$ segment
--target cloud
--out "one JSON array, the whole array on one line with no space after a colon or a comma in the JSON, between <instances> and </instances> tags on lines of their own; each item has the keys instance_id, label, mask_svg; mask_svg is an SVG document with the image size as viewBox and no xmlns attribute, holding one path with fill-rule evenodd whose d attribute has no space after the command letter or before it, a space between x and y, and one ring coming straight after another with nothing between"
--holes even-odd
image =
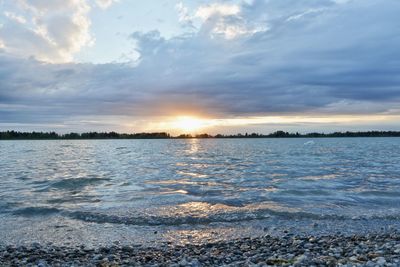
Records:
<instances>
[{"instance_id":1,"label":"cloud","mask_svg":"<svg viewBox=\"0 0 400 267\"><path fill-rule=\"evenodd\" d=\"M350 113L357 113L357 105L360 112L365 112L364 103L381 103L381 108L369 110L379 112L386 107L397 105L400 97L397 50L400 41L394 33L399 32L395 12L400 6L397 2L391 0L387 7L382 7L375 1L353 1L347 4L338 4L328 1L294 1L292 5L285 5L278 1L253 1L252 5L241 6L241 14L244 20L268 18L259 11L269 11L270 18L264 22L271 27L267 30L233 40L213 39L214 29L205 22L196 34L165 40L157 33L132 35L138 42L142 61L137 71L151 69L156 81L163 80L163 91L154 96L160 98L160 102L171 100L176 106L181 103L194 102L203 109L231 114L285 112L317 112L344 100L354 103ZM336 113L347 112L342 109L336 109ZM298 14L303 14L295 19L289 19Z\"/></svg>"},{"instance_id":2,"label":"cloud","mask_svg":"<svg viewBox=\"0 0 400 267\"><path fill-rule=\"evenodd\" d=\"M196 29L196 24L200 23L202 29L210 33L215 37L223 37L227 39L231 39L242 36L253 34L257 32L266 30L266 26L258 25L247 20L242 15L242 7L237 4L217 3L202 5L198 7L191 13L187 7L181 2L179 2L176 7L179 17L179 21L185 26Z\"/></svg>"},{"instance_id":3,"label":"cloud","mask_svg":"<svg viewBox=\"0 0 400 267\"><path fill-rule=\"evenodd\" d=\"M107 9L108 8L114 3L118 2L118 0L96 0L97 5L101 8L103 9Z\"/></svg>"},{"instance_id":4,"label":"cloud","mask_svg":"<svg viewBox=\"0 0 400 267\"><path fill-rule=\"evenodd\" d=\"M26 19L22 16L19 16L11 12L6 12L8 11L4 12L4 15L8 18L15 21L16 22L21 23L19 24L24 24L26 23Z\"/></svg>"},{"instance_id":5,"label":"cloud","mask_svg":"<svg viewBox=\"0 0 400 267\"><path fill-rule=\"evenodd\" d=\"M0 38L3 42L5 51L10 54L23 57L28 57L32 56L39 60L49 62L57 63L71 61L75 53L81 50L82 47L90 45L93 40L89 32L91 22L89 21L88 14L90 7L85 1L69 0L56 0L52 1L38 0L19 0L12 4L6 6L16 12L4 11L5 24L0 29Z\"/></svg>"},{"instance_id":6,"label":"cloud","mask_svg":"<svg viewBox=\"0 0 400 267\"><path fill-rule=\"evenodd\" d=\"M239 5L231 4L221 4L213 3L215 4L204 5L206 6L201 6L197 9L195 13L195 17L198 17L204 20L206 20L214 16L229 16L238 15L240 12L240 7Z\"/></svg>"},{"instance_id":7,"label":"cloud","mask_svg":"<svg viewBox=\"0 0 400 267\"><path fill-rule=\"evenodd\" d=\"M256 0L241 3L236 9L214 7L201 14L216 14L216 19L202 19L194 31L168 39L158 31L146 32L134 32L130 37L135 40L140 59L134 64L48 64L32 59L22 59L9 52L9 39L5 41L6 52L0 53L0 123L42 123L74 121L98 121L102 118L137 118L145 116L157 116L182 113L208 114L217 117L281 115L307 116L311 114L322 114L326 116L344 114L399 114L400 92L400 57L398 51L400 44L400 22L397 18L400 5L399 1L389 0L383 5L377 0L355 0L346 2L311 0L265 1ZM263 30L253 31L227 38L226 30L239 25L248 30L259 25ZM70 42L47 27L46 36L51 36L66 48ZM13 25L14 35L26 34L25 28ZM221 32L215 32L221 22L225 25ZM44 45L49 44L28 30L36 38ZM185 10L191 14L195 14L198 8L193 11ZM51 49L44 46L44 52Z\"/></svg>"},{"instance_id":8,"label":"cloud","mask_svg":"<svg viewBox=\"0 0 400 267\"><path fill-rule=\"evenodd\" d=\"M182 3L184 2L178 2L175 7L177 11L178 15L179 22L183 24L184 26L188 26L193 27L193 23L192 19L193 19L189 12L189 9Z\"/></svg>"}]
</instances>

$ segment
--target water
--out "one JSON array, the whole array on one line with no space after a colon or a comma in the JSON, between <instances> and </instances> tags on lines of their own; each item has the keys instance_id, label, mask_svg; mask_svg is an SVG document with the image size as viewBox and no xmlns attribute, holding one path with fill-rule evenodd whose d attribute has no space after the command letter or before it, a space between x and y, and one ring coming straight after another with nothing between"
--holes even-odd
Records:
<instances>
[{"instance_id":1,"label":"water","mask_svg":"<svg viewBox=\"0 0 400 267\"><path fill-rule=\"evenodd\" d=\"M83 242L95 244L115 241L124 242L149 242L164 240L182 241L183 237L201 242L245 235L258 235L266 232L277 233L281 230L325 232L334 231L373 229L384 226L399 227L400 207L400 138L326 138L320 139L227 139L153 140L102 140L0 141L0 240L5 243L38 241L42 242L75 243ZM324 227L310 227L310 221L317 221Z\"/></svg>"}]
</instances>

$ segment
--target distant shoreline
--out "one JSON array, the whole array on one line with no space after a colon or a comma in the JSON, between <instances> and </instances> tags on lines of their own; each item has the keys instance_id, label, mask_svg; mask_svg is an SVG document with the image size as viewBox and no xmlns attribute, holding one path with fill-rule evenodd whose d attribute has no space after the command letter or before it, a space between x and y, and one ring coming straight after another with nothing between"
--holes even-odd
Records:
<instances>
[{"instance_id":1,"label":"distant shoreline","mask_svg":"<svg viewBox=\"0 0 400 267\"><path fill-rule=\"evenodd\" d=\"M278 131L268 134L250 133L252 134L244 133L246 134L224 135L220 134L212 135L206 133L193 135L188 134L184 134L176 136L173 136L166 132L144 133L135 133L131 134L111 132L98 132L76 133L59 134L55 132L28 132L8 131L0 132L0 140L96 140L119 139L234 139L249 138L253 139L260 138L334 138L357 137L400 137L400 131L376 131L354 132L347 131L345 132L321 133L316 132L303 134L297 133L291 133L282 131Z\"/></svg>"}]
</instances>

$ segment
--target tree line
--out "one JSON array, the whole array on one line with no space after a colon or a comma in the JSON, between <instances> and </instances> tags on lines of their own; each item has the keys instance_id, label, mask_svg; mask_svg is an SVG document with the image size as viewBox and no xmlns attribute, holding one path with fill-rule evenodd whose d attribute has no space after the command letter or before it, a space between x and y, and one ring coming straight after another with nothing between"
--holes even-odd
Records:
<instances>
[{"instance_id":1,"label":"tree line","mask_svg":"<svg viewBox=\"0 0 400 267\"><path fill-rule=\"evenodd\" d=\"M98 132L76 133L59 134L55 132L34 132L4 131L0 133L0 140L28 140L75 139L170 139L207 138L305 138L340 137L400 137L400 131L376 131L352 132L348 131L344 132L322 133L315 132L303 134L297 133L291 133L283 131L277 131L272 133L266 134L251 133L226 135L219 134L215 135L205 134L195 134L197 135L184 134L176 136L172 136L168 133L164 132L146 133L135 133L131 134L111 132Z\"/></svg>"},{"instance_id":2,"label":"tree line","mask_svg":"<svg viewBox=\"0 0 400 267\"><path fill-rule=\"evenodd\" d=\"M167 133L163 132L151 133L135 133L131 134L111 132L98 132L76 133L73 132L64 134L59 134L55 132L29 132L9 131L0 132L0 140L21 139L26 139L30 140L39 139L76 139L164 139L172 137Z\"/></svg>"}]
</instances>

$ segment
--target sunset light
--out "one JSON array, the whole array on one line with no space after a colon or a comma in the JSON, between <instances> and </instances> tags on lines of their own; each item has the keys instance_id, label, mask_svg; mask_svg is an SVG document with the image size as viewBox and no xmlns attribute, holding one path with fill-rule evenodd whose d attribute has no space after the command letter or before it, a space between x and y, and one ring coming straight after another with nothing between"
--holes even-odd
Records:
<instances>
[{"instance_id":1,"label":"sunset light","mask_svg":"<svg viewBox=\"0 0 400 267\"><path fill-rule=\"evenodd\" d=\"M312 1L252 0L146 0L0 0L0 266L299 266L400 266L400 0L316 0Z\"/></svg>"},{"instance_id":2,"label":"sunset light","mask_svg":"<svg viewBox=\"0 0 400 267\"><path fill-rule=\"evenodd\" d=\"M207 120L189 116L182 116L177 118L174 120L171 127L182 131L186 133L191 133L202 129L208 126L210 125L208 124Z\"/></svg>"}]
</instances>

